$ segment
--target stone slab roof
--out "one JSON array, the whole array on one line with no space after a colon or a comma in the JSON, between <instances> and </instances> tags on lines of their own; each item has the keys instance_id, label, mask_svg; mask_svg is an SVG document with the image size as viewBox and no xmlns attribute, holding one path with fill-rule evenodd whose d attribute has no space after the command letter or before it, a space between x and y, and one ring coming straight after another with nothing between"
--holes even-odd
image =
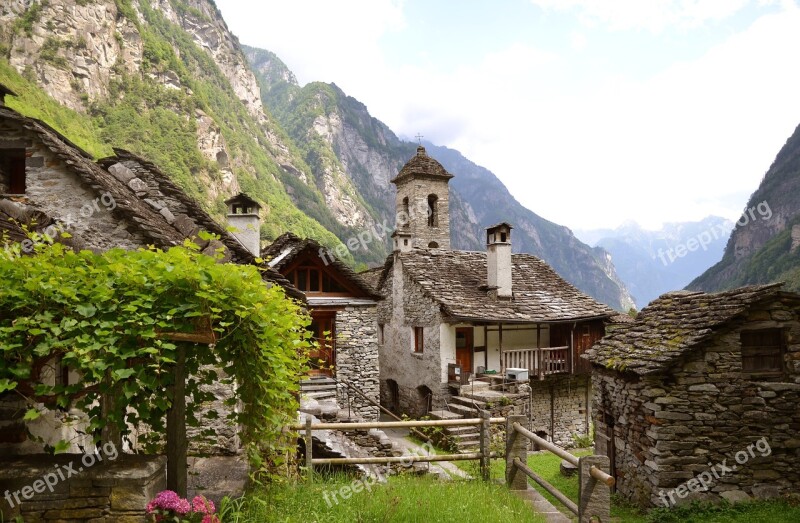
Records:
<instances>
[{"instance_id":1,"label":"stone slab roof","mask_svg":"<svg viewBox=\"0 0 800 523\"><path fill-rule=\"evenodd\" d=\"M743 287L733 290L715 293L680 291L664 294L638 313L634 322L616 326L601 340L585 353L585 357L594 364L621 371L627 371L642 375L653 374L667 369L677 362L680 358L703 342L711 338L715 332L724 327L737 317L746 313L752 305L786 294L780 291L782 283L768 285Z\"/></svg>"},{"instance_id":2,"label":"stone slab roof","mask_svg":"<svg viewBox=\"0 0 800 523\"><path fill-rule=\"evenodd\" d=\"M326 248L314 239L300 238L289 231L280 236L270 245L263 249L261 254L271 268L280 271L292 263L298 255L308 250L318 255L321 249L325 251L327 262L348 281L366 295L374 299L379 300L383 298L376 288L365 280L346 264L338 259Z\"/></svg>"},{"instance_id":3,"label":"stone slab roof","mask_svg":"<svg viewBox=\"0 0 800 523\"><path fill-rule=\"evenodd\" d=\"M5 106L0 106L0 119L12 121L38 136L42 143L88 186L98 195L109 193L115 199L116 207L112 212L115 218L127 224L129 228L142 234L152 245L163 249L182 244L186 238L191 238L201 229L220 235L230 260L240 263L254 263L255 259L238 241L221 227L192 199L153 164L121 149L115 149L116 156L104 159L97 163L92 161L91 156L48 125L36 119L27 117ZM277 272L266 270L264 278L285 288L288 295L304 301L305 296ZM135 171L127 167L123 169L112 166L125 163L135 167ZM219 245L206 243L200 247L213 249Z\"/></svg>"},{"instance_id":4,"label":"stone slab roof","mask_svg":"<svg viewBox=\"0 0 800 523\"><path fill-rule=\"evenodd\" d=\"M446 170L437 160L427 155L425 148L421 144L417 149L416 155L409 160L402 168L398 174L390 182L396 184L415 175L429 176L450 179L454 176Z\"/></svg>"},{"instance_id":5,"label":"stone slab roof","mask_svg":"<svg viewBox=\"0 0 800 523\"><path fill-rule=\"evenodd\" d=\"M512 276L513 298L509 300L500 300L493 298L487 285L487 252L416 249L412 251L394 254L402 265L405 274L422 287L423 291L439 304L444 315L455 320L479 321L513 323L558 322L611 317L617 312L580 291L562 278L544 261L530 254L512 254ZM390 258L383 270L380 285L390 273L392 263L397 263Z\"/></svg>"},{"instance_id":6,"label":"stone slab roof","mask_svg":"<svg viewBox=\"0 0 800 523\"><path fill-rule=\"evenodd\" d=\"M377 292L380 292L380 289L383 271L385 267L381 266L375 268L369 269L358 273L359 276Z\"/></svg>"}]
</instances>

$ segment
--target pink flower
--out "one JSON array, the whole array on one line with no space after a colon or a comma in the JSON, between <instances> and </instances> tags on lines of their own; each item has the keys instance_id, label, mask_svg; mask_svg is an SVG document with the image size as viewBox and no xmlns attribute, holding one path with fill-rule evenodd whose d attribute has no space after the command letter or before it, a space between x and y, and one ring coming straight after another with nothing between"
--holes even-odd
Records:
<instances>
[{"instance_id":1,"label":"pink flower","mask_svg":"<svg viewBox=\"0 0 800 523\"><path fill-rule=\"evenodd\" d=\"M194 513L209 514L214 514L216 510L213 501L209 500L202 496L197 496L193 497L192 504Z\"/></svg>"},{"instance_id":2,"label":"pink flower","mask_svg":"<svg viewBox=\"0 0 800 523\"><path fill-rule=\"evenodd\" d=\"M189 513L191 510L191 506L187 500L180 497L174 491L166 490L158 493L154 499L147 504L147 513L159 513L162 511L171 511L177 514L182 515Z\"/></svg>"}]
</instances>

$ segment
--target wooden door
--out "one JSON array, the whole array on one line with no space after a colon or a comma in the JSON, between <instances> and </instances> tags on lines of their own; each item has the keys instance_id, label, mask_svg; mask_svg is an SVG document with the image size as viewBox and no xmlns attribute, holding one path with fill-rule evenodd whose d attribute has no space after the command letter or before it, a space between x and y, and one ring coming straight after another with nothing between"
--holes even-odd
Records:
<instances>
[{"instance_id":1,"label":"wooden door","mask_svg":"<svg viewBox=\"0 0 800 523\"><path fill-rule=\"evenodd\" d=\"M456 363L460 365L463 372L473 373L473 327L468 327L466 328L456 328Z\"/></svg>"},{"instance_id":2,"label":"wooden door","mask_svg":"<svg viewBox=\"0 0 800 523\"><path fill-rule=\"evenodd\" d=\"M309 361L311 368L310 375L314 375L333 376L333 367L335 364L335 312L323 311L312 311L312 321L309 327L317 344L316 348L309 352Z\"/></svg>"}]
</instances>

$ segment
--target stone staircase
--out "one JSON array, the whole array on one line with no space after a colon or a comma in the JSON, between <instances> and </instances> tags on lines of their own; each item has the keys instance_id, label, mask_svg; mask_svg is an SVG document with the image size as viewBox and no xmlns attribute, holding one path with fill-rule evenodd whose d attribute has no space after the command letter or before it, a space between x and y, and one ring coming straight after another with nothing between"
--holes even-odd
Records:
<instances>
[{"instance_id":1,"label":"stone staircase","mask_svg":"<svg viewBox=\"0 0 800 523\"><path fill-rule=\"evenodd\" d=\"M335 399L337 388L335 380L329 377L323 376L314 376L301 381L300 384L300 390L303 395L310 399L320 400L327 399Z\"/></svg>"},{"instance_id":2,"label":"stone staircase","mask_svg":"<svg viewBox=\"0 0 800 523\"><path fill-rule=\"evenodd\" d=\"M487 388L488 384L480 382L475 382L471 385L462 387L459 396L454 396L448 406L450 410L442 410L430 411L429 416L433 419L443 419L441 420L476 418L480 417L479 410L486 410L486 402L482 398L482 394L492 394ZM464 427L444 427L445 432L455 440L459 453L473 452L479 448L479 428L475 426L468 426Z\"/></svg>"}]
</instances>

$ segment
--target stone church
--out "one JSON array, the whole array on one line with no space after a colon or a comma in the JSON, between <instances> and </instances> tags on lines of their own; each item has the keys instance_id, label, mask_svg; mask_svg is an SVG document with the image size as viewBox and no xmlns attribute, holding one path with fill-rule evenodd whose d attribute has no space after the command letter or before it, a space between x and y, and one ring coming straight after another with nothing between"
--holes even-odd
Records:
<instances>
[{"instance_id":1,"label":"stone church","mask_svg":"<svg viewBox=\"0 0 800 523\"><path fill-rule=\"evenodd\" d=\"M573 435L589 432L590 367L580 356L605 334L605 324L618 312L586 295L560 277L548 264L533 255L512 253L512 226L506 222L487 228L487 250L480 252L453 250L450 242L449 181L453 176L421 146L392 181L397 187L397 227L392 236L394 250L383 266L364 274L386 298L378 304L378 332L382 404L395 411L421 416L434 410L451 409L454 381L464 385L481 376L503 379L510 369L527 371L532 389L531 413L533 429L560 443L570 444Z\"/></svg>"}]
</instances>

